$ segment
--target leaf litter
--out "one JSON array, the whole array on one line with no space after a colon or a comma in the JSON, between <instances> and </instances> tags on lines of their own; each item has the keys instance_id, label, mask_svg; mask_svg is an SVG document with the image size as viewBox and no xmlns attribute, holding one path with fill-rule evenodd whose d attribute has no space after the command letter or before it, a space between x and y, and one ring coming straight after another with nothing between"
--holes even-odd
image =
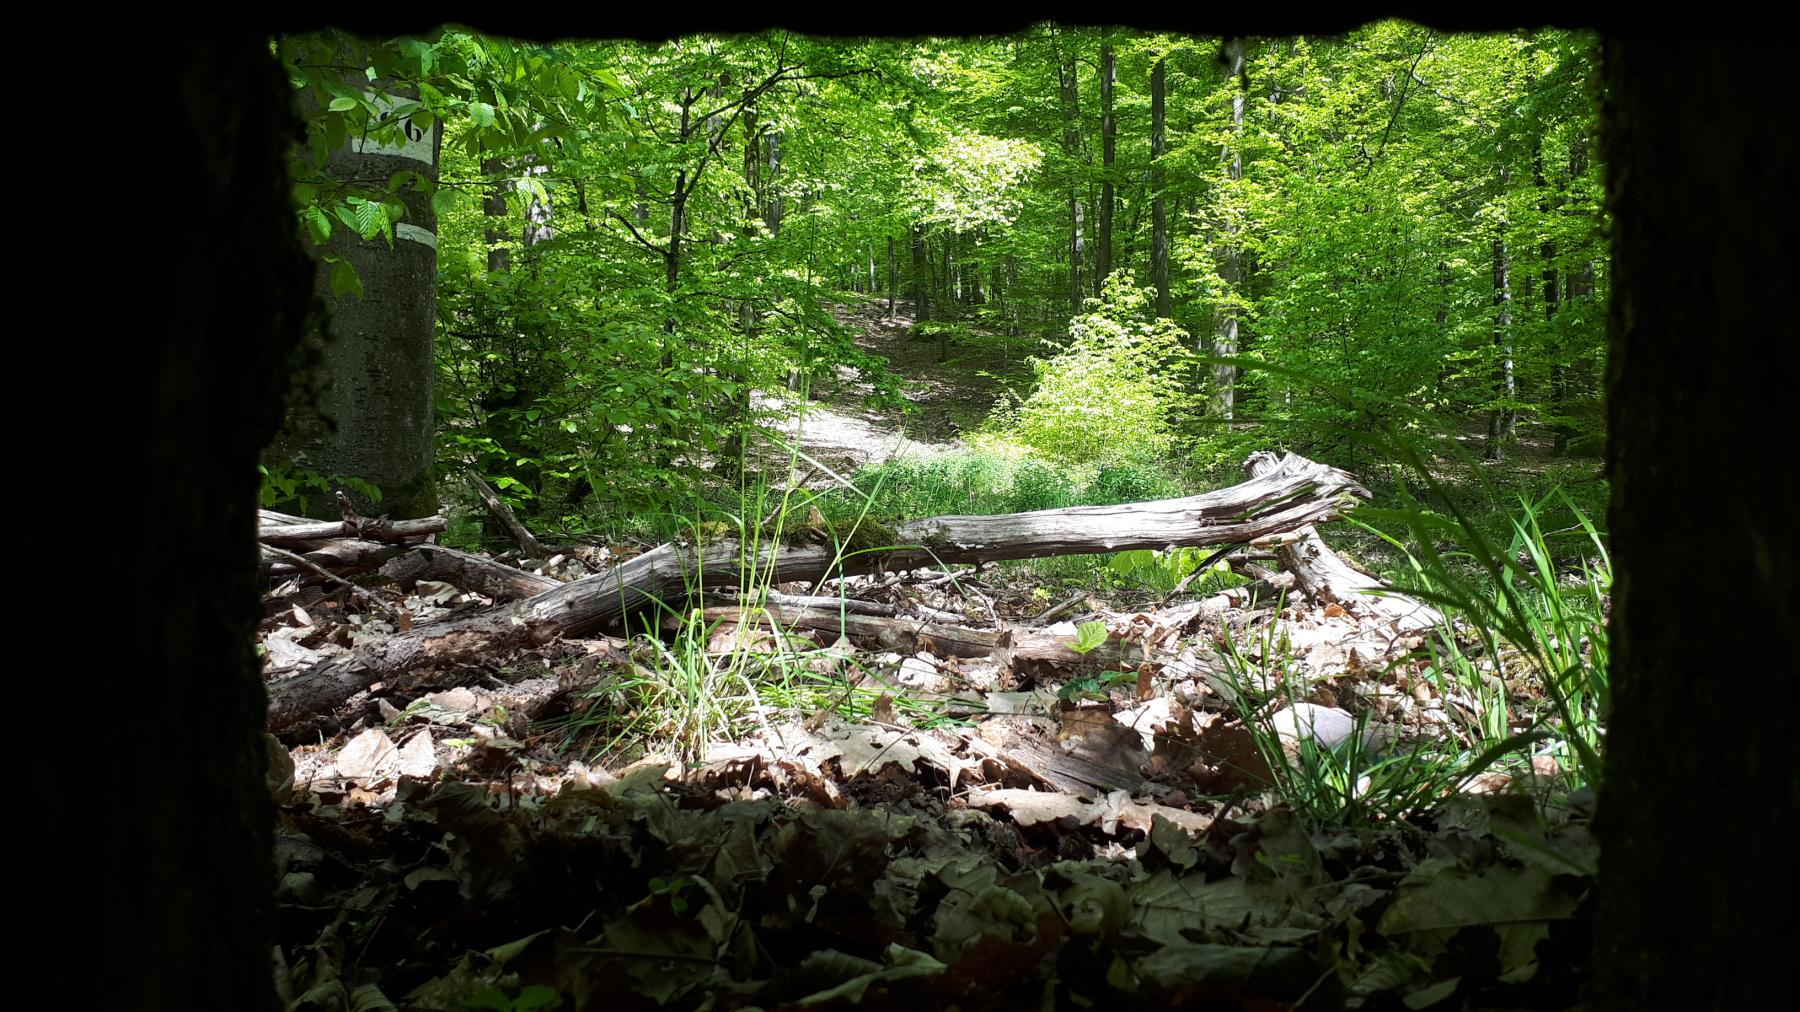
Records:
<instances>
[{"instance_id":1,"label":"leaf litter","mask_svg":"<svg viewBox=\"0 0 1800 1012\"><path fill-rule=\"evenodd\" d=\"M644 667L640 648L624 639L567 640L448 672L407 693L375 685L299 746L271 746L271 792L279 802L279 973L283 996L292 1009L889 1008L1563 1008L1579 1003L1597 857L1583 807L1559 808L1531 789L1556 772L1540 763L1486 770L1415 810L1340 824L1282 803L1275 788L1303 754L1360 740L1371 753L1456 735L1455 702L1419 675L1422 644L1335 602L1225 594L1134 611L1089 610L1031 631L1072 648L1034 651L1019 637L985 657L946 656L797 629L766 636L747 623L708 636L713 653L805 649L851 692L875 695L865 710L756 708L694 758L643 741L590 763L545 721L634 705L617 680ZM271 608L262 639L270 669L309 663L381 632L343 597L317 594ZM847 580L830 593L960 615L976 593L999 626L1026 631L1038 602L1020 588L920 574ZM444 586L400 599L396 613L417 624L485 600Z\"/></svg>"}]
</instances>

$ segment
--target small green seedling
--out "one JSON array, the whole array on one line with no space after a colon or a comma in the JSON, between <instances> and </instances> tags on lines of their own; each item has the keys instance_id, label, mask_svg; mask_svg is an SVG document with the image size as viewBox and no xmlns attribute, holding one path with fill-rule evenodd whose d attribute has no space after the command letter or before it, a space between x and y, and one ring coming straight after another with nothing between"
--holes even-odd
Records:
<instances>
[{"instance_id":1,"label":"small green seedling","mask_svg":"<svg viewBox=\"0 0 1800 1012\"><path fill-rule=\"evenodd\" d=\"M1105 623L1100 621L1088 621L1077 626L1077 638L1069 647L1077 653L1084 655L1107 642L1109 633Z\"/></svg>"}]
</instances>

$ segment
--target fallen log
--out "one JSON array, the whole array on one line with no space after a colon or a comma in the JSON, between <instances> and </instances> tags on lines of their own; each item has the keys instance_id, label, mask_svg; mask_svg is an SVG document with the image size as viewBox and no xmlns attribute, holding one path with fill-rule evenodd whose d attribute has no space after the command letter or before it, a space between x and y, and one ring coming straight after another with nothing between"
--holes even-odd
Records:
<instances>
[{"instance_id":1,"label":"fallen log","mask_svg":"<svg viewBox=\"0 0 1800 1012\"><path fill-rule=\"evenodd\" d=\"M799 629L819 631L833 637L842 636L886 649L913 651L926 650L938 656L986 657L1012 644L1011 630L983 630L925 623L911 619L844 613L811 607L795 608L771 604L761 609L749 610L737 607L714 607L703 610L704 620L740 624L773 621L785 629Z\"/></svg>"},{"instance_id":2,"label":"fallen log","mask_svg":"<svg viewBox=\"0 0 1800 1012\"><path fill-rule=\"evenodd\" d=\"M311 565L341 576L373 571L405 550L404 546L352 539L337 539L320 543L308 542L310 549L296 554ZM289 576L306 570L286 557L278 545L265 545L262 552L261 569L263 575L275 578Z\"/></svg>"},{"instance_id":3,"label":"fallen log","mask_svg":"<svg viewBox=\"0 0 1800 1012\"><path fill-rule=\"evenodd\" d=\"M848 613L886 617L896 617L900 615L899 607L889 603L820 595L794 595L770 591L762 596L762 602L789 608L811 608L824 610L834 614L841 610ZM734 594L709 593L704 596L704 603L709 607L739 607L751 603Z\"/></svg>"},{"instance_id":4,"label":"fallen log","mask_svg":"<svg viewBox=\"0 0 1800 1012\"><path fill-rule=\"evenodd\" d=\"M721 629L743 625L765 627L772 622L783 631L809 630L824 633L829 641L844 636L860 647L909 653L924 651L940 657L993 658L1008 670L1029 679L1064 678L1104 671L1134 671L1147 662L1159 668L1175 662L1175 657L1162 649L1147 652L1141 646L1114 639L1082 653L1072 648L1076 637L1016 626L992 630L925 622L915 618L844 613L815 606L794 607L770 605L757 610L731 605L706 607L702 613L705 622L718 622Z\"/></svg>"},{"instance_id":5,"label":"fallen log","mask_svg":"<svg viewBox=\"0 0 1800 1012\"><path fill-rule=\"evenodd\" d=\"M1403 638L1437 627L1443 620L1436 610L1415 599L1393 593L1383 582L1350 566L1319 537L1312 524L1297 529L1275 542L1275 551L1284 568L1293 575L1296 588L1318 602L1335 602L1346 610L1377 621L1387 638L1386 648L1391 651ZM1287 462L1261 450L1247 458L1244 472L1253 477L1277 473Z\"/></svg>"},{"instance_id":6,"label":"fallen log","mask_svg":"<svg viewBox=\"0 0 1800 1012\"><path fill-rule=\"evenodd\" d=\"M351 539L392 543L421 538L448 530L444 517L434 516L419 519L391 521L365 517L350 521L333 521L298 523L265 522L259 525L258 540L268 544L286 547L336 539Z\"/></svg>"},{"instance_id":7,"label":"fallen log","mask_svg":"<svg viewBox=\"0 0 1800 1012\"><path fill-rule=\"evenodd\" d=\"M761 543L753 556L734 540L702 544L665 544L601 574L568 583L510 605L423 625L357 649L349 657L318 665L269 687L271 729L280 730L310 715L326 712L375 682L394 679L404 689L423 667L469 661L493 651L540 643L614 623L639 610L712 589L739 586L747 567L770 585L885 570L1130 550L1239 543L1299 529L1337 516L1342 497L1370 495L1348 473L1289 453L1238 485L1195 496L1111 506L1077 507L993 516L940 516L900 524L883 544L836 546L805 540L790 544Z\"/></svg>"},{"instance_id":8,"label":"fallen log","mask_svg":"<svg viewBox=\"0 0 1800 1012\"><path fill-rule=\"evenodd\" d=\"M403 590L410 590L421 580L435 580L491 597L498 601L511 601L529 598L563 585L559 580L513 568L482 557L436 545L418 545L381 566L382 573L396 580Z\"/></svg>"}]
</instances>

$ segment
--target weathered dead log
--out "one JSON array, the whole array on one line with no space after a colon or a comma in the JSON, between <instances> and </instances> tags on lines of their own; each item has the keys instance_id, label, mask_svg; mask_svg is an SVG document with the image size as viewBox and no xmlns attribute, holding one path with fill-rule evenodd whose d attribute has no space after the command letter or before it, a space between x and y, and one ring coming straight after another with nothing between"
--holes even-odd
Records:
<instances>
[{"instance_id":1,"label":"weathered dead log","mask_svg":"<svg viewBox=\"0 0 1800 1012\"><path fill-rule=\"evenodd\" d=\"M268 544L286 547L327 540L344 539L398 543L446 531L448 522L442 517L434 516L416 519L390 521L373 518L360 518L354 522L335 521L299 523L265 522L259 525L258 540Z\"/></svg>"},{"instance_id":2,"label":"weathered dead log","mask_svg":"<svg viewBox=\"0 0 1800 1012\"><path fill-rule=\"evenodd\" d=\"M771 591L761 596L765 603L788 608L817 608L835 614L840 610L848 613L886 617L896 617L900 615L899 607L889 603L821 595L795 595ZM702 598L707 607L740 607L745 602L737 594L721 593L708 593Z\"/></svg>"},{"instance_id":3,"label":"weathered dead log","mask_svg":"<svg viewBox=\"0 0 1800 1012\"><path fill-rule=\"evenodd\" d=\"M514 512L479 475L470 471L464 473L469 484L485 504L489 512L502 526L527 557L541 561L550 558L550 553L518 518Z\"/></svg>"},{"instance_id":4,"label":"weathered dead log","mask_svg":"<svg viewBox=\"0 0 1800 1012\"><path fill-rule=\"evenodd\" d=\"M847 636L854 642L875 645L883 649L911 651L924 650L941 657L985 657L1011 646L1011 630L982 630L924 623L914 619L843 613L814 607L793 608L771 604L760 610L746 610L735 606L706 608L703 613L705 620L744 624L771 620L786 629L802 629L823 632L830 637Z\"/></svg>"},{"instance_id":5,"label":"weathered dead log","mask_svg":"<svg viewBox=\"0 0 1800 1012\"><path fill-rule=\"evenodd\" d=\"M1336 603L1351 612L1378 621L1390 635L1389 647L1400 639L1438 626L1442 620L1438 612L1420 601L1393 593L1378 579L1353 568L1324 543L1309 523L1279 541L1275 550L1284 568L1293 575L1296 587L1314 600ZM1264 451L1250 455L1244 469L1252 477L1276 473L1287 463Z\"/></svg>"},{"instance_id":6,"label":"weathered dead log","mask_svg":"<svg viewBox=\"0 0 1800 1012\"><path fill-rule=\"evenodd\" d=\"M529 598L563 585L558 580L513 568L483 557L435 545L416 545L381 567L383 573L397 581L403 590L411 590L419 580L436 580L501 601L511 601Z\"/></svg>"},{"instance_id":7,"label":"weathered dead log","mask_svg":"<svg viewBox=\"0 0 1800 1012\"><path fill-rule=\"evenodd\" d=\"M850 614L815 606L794 608L772 605L754 611L732 605L707 607L702 613L705 620L726 626L777 624L783 631L810 630L823 633L829 640L843 635L861 647L910 653L923 650L940 657L992 657L1007 669L1032 679L1063 678L1105 671L1133 671L1146 662L1159 668L1174 662L1174 655L1160 649L1147 652L1140 646L1113 639L1083 653L1073 649L1074 637L1015 626L991 630L924 622L915 618Z\"/></svg>"},{"instance_id":8,"label":"weathered dead log","mask_svg":"<svg viewBox=\"0 0 1800 1012\"><path fill-rule=\"evenodd\" d=\"M338 576L351 575L373 571L405 550L403 546L356 539L337 539L311 545L309 550L297 554L307 562ZM287 576L306 571L275 551L265 550L262 555L263 574L272 577Z\"/></svg>"},{"instance_id":9,"label":"weathered dead log","mask_svg":"<svg viewBox=\"0 0 1800 1012\"><path fill-rule=\"evenodd\" d=\"M1303 528L1336 516L1342 495L1369 496L1348 473L1289 453L1243 483L1197 496L1113 506L1078 507L994 516L943 516L899 524L889 545L836 547L812 542L760 545L753 560L739 543L665 544L612 569L507 606L419 626L270 686L270 726L278 730L308 715L328 711L360 689L431 665L460 663L494 651L536 643L618 622L627 614L661 602L682 601L703 590L737 586L748 563L760 579L776 584L873 571L1116 551L1236 543Z\"/></svg>"}]
</instances>

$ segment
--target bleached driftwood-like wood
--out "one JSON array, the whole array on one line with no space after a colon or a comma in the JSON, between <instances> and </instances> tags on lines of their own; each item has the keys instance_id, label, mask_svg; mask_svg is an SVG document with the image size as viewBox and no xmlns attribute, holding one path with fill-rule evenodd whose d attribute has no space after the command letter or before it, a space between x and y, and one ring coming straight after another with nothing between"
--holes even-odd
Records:
<instances>
[{"instance_id":1,"label":"bleached driftwood-like wood","mask_svg":"<svg viewBox=\"0 0 1800 1012\"><path fill-rule=\"evenodd\" d=\"M1316 600L1335 603L1363 617L1375 619L1389 635L1388 644L1390 648L1406 637L1437 627L1442 622L1439 612L1420 601L1393 593L1378 579L1353 568L1324 543L1310 523L1293 531L1279 542L1275 550L1284 568L1293 575L1296 588ZM1279 473L1286 462L1265 451L1250 455L1244 469L1253 478Z\"/></svg>"},{"instance_id":2,"label":"bleached driftwood-like wood","mask_svg":"<svg viewBox=\"0 0 1800 1012\"><path fill-rule=\"evenodd\" d=\"M405 550L404 546L354 539L336 539L323 542L306 542L307 550L295 553L308 563L338 576L371 572ZM264 545L261 562L263 575L271 577L284 577L308 571L283 555L279 545Z\"/></svg>"},{"instance_id":3,"label":"bleached driftwood-like wood","mask_svg":"<svg viewBox=\"0 0 1800 1012\"><path fill-rule=\"evenodd\" d=\"M657 602L682 601L695 592L739 585L747 561L761 578L775 584L875 571L1128 550L1239 543L1299 529L1337 516L1342 496L1369 496L1349 473L1289 453L1238 485L1195 496L1111 506L1079 507L994 516L942 516L905 523L896 528L893 548L850 551L815 542L759 545L753 563L738 543L665 544L603 573L562 585L515 604L420 626L359 648L347 658L319 665L270 686L270 727L280 730L310 715L326 712L376 681L394 680L403 688L425 667L469 661L485 654L595 629Z\"/></svg>"},{"instance_id":4,"label":"bleached driftwood-like wood","mask_svg":"<svg viewBox=\"0 0 1800 1012\"><path fill-rule=\"evenodd\" d=\"M360 518L354 522L336 521L293 523L265 520L259 525L258 540L268 544L285 547L335 539L350 539L393 543L417 539L445 531L448 523L441 515L416 519L389 521L372 518Z\"/></svg>"},{"instance_id":5,"label":"bleached driftwood-like wood","mask_svg":"<svg viewBox=\"0 0 1800 1012\"><path fill-rule=\"evenodd\" d=\"M706 608L702 614L708 622L720 621L734 624L774 622L784 628L824 632L828 637L845 636L856 642L907 651L926 650L941 657L986 657L1012 644L1011 630L984 630L926 623L915 619L846 613L815 607L796 608L771 604L761 609L748 610L733 606Z\"/></svg>"},{"instance_id":6,"label":"bleached driftwood-like wood","mask_svg":"<svg viewBox=\"0 0 1800 1012\"><path fill-rule=\"evenodd\" d=\"M561 581L510 567L486 558L437 545L416 545L380 567L384 574L395 579L407 591L421 580L436 580L501 601L513 601L529 598L562 586Z\"/></svg>"}]
</instances>

